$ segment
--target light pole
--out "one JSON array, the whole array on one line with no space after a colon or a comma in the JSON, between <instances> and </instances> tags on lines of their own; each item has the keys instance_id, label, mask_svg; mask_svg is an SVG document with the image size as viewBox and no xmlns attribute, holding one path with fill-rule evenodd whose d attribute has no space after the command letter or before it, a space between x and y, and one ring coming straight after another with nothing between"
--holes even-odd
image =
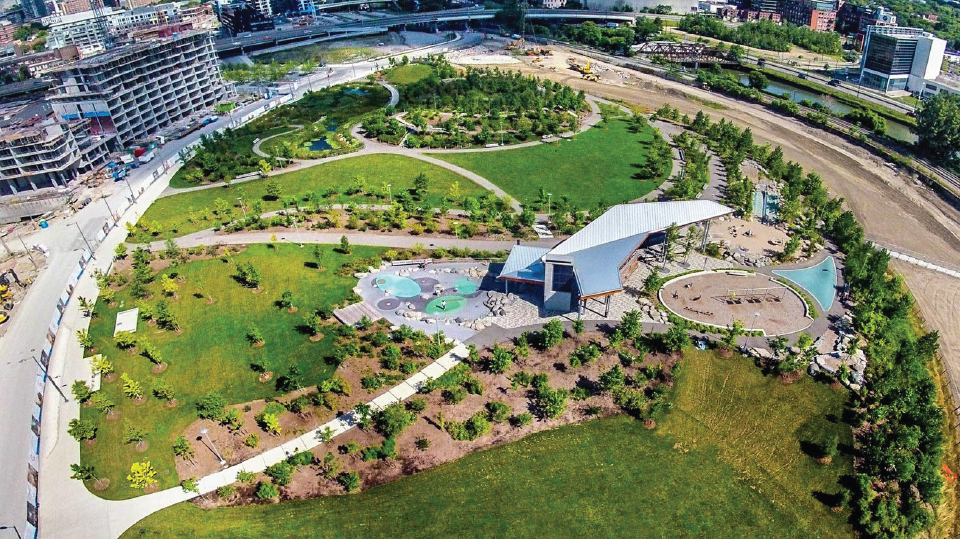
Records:
<instances>
[{"instance_id":1,"label":"light pole","mask_svg":"<svg viewBox=\"0 0 960 540\"><path fill-rule=\"evenodd\" d=\"M758 312L755 312L755 320L753 324L753 328L750 330L755 330L757 329L757 325L760 314L760 311L756 311Z\"/></svg>"},{"instance_id":2,"label":"light pole","mask_svg":"<svg viewBox=\"0 0 960 540\"><path fill-rule=\"evenodd\" d=\"M387 184L388 192L388 201L392 206L392 184Z\"/></svg>"},{"instance_id":3,"label":"light pole","mask_svg":"<svg viewBox=\"0 0 960 540\"><path fill-rule=\"evenodd\" d=\"M297 223L297 220L295 216L293 222L298 239L299 247L303 249L303 244L302 240Z\"/></svg>"},{"instance_id":4,"label":"light pole","mask_svg":"<svg viewBox=\"0 0 960 540\"><path fill-rule=\"evenodd\" d=\"M114 225L116 226L118 222L118 216L114 213L110 207L106 197L107 196L103 195L102 199L114 221Z\"/></svg>"},{"instance_id":5,"label":"light pole","mask_svg":"<svg viewBox=\"0 0 960 540\"><path fill-rule=\"evenodd\" d=\"M27 255L34 267L38 272L39 268L29 249L27 247L21 235L17 231L17 236L23 246L25 251Z\"/></svg>"},{"instance_id":6,"label":"light pole","mask_svg":"<svg viewBox=\"0 0 960 540\"><path fill-rule=\"evenodd\" d=\"M78 222L73 223L75 224L77 228L80 233L81 237L86 245L91 254L91 258L95 258L93 255L94 251L83 232L81 227L80 227Z\"/></svg>"},{"instance_id":7,"label":"light pole","mask_svg":"<svg viewBox=\"0 0 960 540\"><path fill-rule=\"evenodd\" d=\"M548 214L550 214L551 210L551 203L552 193L548 193Z\"/></svg>"},{"instance_id":8,"label":"light pole","mask_svg":"<svg viewBox=\"0 0 960 540\"><path fill-rule=\"evenodd\" d=\"M237 197L238 202L240 203L240 207L242 211L244 217L244 221L245 223L247 219L241 197Z\"/></svg>"},{"instance_id":9,"label":"light pole","mask_svg":"<svg viewBox=\"0 0 960 540\"><path fill-rule=\"evenodd\" d=\"M127 176L125 175L123 178L132 196L132 201L130 202L135 202L137 201L137 197L133 190L131 185Z\"/></svg>"},{"instance_id":10,"label":"light pole","mask_svg":"<svg viewBox=\"0 0 960 540\"><path fill-rule=\"evenodd\" d=\"M68 399L60 388L52 379L48 374L47 368L37 359L35 355L31 354L31 357L43 372L46 379L50 381L52 385L58 392L64 400L65 403L69 401Z\"/></svg>"},{"instance_id":11,"label":"light pole","mask_svg":"<svg viewBox=\"0 0 960 540\"><path fill-rule=\"evenodd\" d=\"M22 537L18 530L16 526L0 526L0 530L2 530L13 529L18 539L22 539Z\"/></svg>"},{"instance_id":12,"label":"light pole","mask_svg":"<svg viewBox=\"0 0 960 540\"><path fill-rule=\"evenodd\" d=\"M207 428L202 428L200 431L202 437L206 436L208 441L210 444L211 448L216 456L220 461L220 465L222 466L226 465L226 461L220 454L216 449L215 445L213 443L211 438L209 437Z\"/></svg>"}]
</instances>

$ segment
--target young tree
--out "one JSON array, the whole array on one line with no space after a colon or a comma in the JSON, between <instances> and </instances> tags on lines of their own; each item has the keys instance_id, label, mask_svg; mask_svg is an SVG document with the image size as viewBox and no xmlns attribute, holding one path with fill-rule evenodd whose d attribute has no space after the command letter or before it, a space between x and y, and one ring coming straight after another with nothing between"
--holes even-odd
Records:
<instances>
[{"instance_id":1,"label":"young tree","mask_svg":"<svg viewBox=\"0 0 960 540\"><path fill-rule=\"evenodd\" d=\"M159 378L154 384L153 390L153 394L159 399L169 402L173 401L175 398L175 390L171 384Z\"/></svg>"},{"instance_id":2,"label":"young tree","mask_svg":"<svg viewBox=\"0 0 960 540\"><path fill-rule=\"evenodd\" d=\"M344 488L348 492L353 492L360 488L360 479L359 474L355 471L351 471L349 472L344 472L337 476L337 480Z\"/></svg>"},{"instance_id":3,"label":"young tree","mask_svg":"<svg viewBox=\"0 0 960 540\"><path fill-rule=\"evenodd\" d=\"M185 493L195 493L199 494L200 492L199 488L198 481L195 477L190 477L192 478L184 479L181 483L181 487Z\"/></svg>"},{"instance_id":4,"label":"young tree","mask_svg":"<svg viewBox=\"0 0 960 540\"><path fill-rule=\"evenodd\" d=\"M377 431L389 439L397 436L416 421L416 414L407 410L401 403L394 403L379 411L376 411L373 415L374 424Z\"/></svg>"},{"instance_id":5,"label":"young tree","mask_svg":"<svg viewBox=\"0 0 960 540\"><path fill-rule=\"evenodd\" d=\"M191 459L194 455L194 451L190 443L185 436L181 435L175 441L172 447L175 456L185 459Z\"/></svg>"},{"instance_id":6,"label":"young tree","mask_svg":"<svg viewBox=\"0 0 960 540\"><path fill-rule=\"evenodd\" d=\"M71 390L73 395L78 402L84 403L89 400L93 392L86 382L78 380L73 383Z\"/></svg>"},{"instance_id":7,"label":"young tree","mask_svg":"<svg viewBox=\"0 0 960 540\"><path fill-rule=\"evenodd\" d=\"M165 295L169 297L175 297L178 287L176 281L166 274L162 274L160 280L160 284L161 292Z\"/></svg>"},{"instance_id":8,"label":"young tree","mask_svg":"<svg viewBox=\"0 0 960 540\"><path fill-rule=\"evenodd\" d=\"M94 467L89 465L71 464L70 468L72 472L71 479L84 481L89 480L97 480Z\"/></svg>"},{"instance_id":9,"label":"young tree","mask_svg":"<svg viewBox=\"0 0 960 540\"><path fill-rule=\"evenodd\" d=\"M655 295L663 285L665 283L665 279L660 274L656 268L653 268L650 274L644 279L644 291L650 295Z\"/></svg>"},{"instance_id":10,"label":"young tree","mask_svg":"<svg viewBox=\"0 0 960 540\"><path fill-rule=\"evenodd\" d=\"M681 325L673 324L663 336L663 345L670 351L678 351L691 345L690 337L685 328Z\"/></svg>"},{"instance_id":11,"label":"young tree","mask_svg":"<svg viewBox=\"0 0 960 540\"><path fill-rule=\"evenodd\" d=\"M124 372L121 376L123 393L128 397L135 400L143 398L143 392L142 385L138 382L133 380Z\"/></svg>"},{"instance_id":12,"label":"young tree","mask_svg":"<svg viewBox=\"0 0 960 540\"><path fill-rule=\"evenodd\" d=\"M68 430L68 434L78 441L82 441L91 440L96 438L97 428L95 424L87 420L73 419L69 422Z\"/></svg>"},{"instance_id":13,"label":"young tree","mask_svg":"<svg viewBox=\"0 0 960 540\"><path fill-rule=\"evenodd\" d=\"M352 252L352 248L348 239L344 234L340 239L338 251L343 254L349 254Z\"/></svg>"},{"instance_id":14,"label":"young tree","mask_svg":"<svg viewBox=\"0 0 960 540\"><path fill-rule=\"evenodd\" d=\"M744 335L745 331L743 322L736 318L728 328L725 334L724 341L726 344L731 346L735 345L738 337Z\"/></svg>"},{"instance_id":15,"label":"young tree","mask_svg":"<svg viewBox=\"0 0 960 540\"><path fill-rule=\"evenodd\" d=\"M131 465L130 473L127 477L130 487L136 489L145 489L159 482L154 477L158 474L149 461L146 462L136 462Z\"/></svg>"},{"instance_id":16,"label":"young tree","mask_svg":"<svg viewBox=\"0 0 960 540\"><path fill-rule=\"evenodd\" d=\"M258 163L258 168L261 176L266 177L272 170L272 165L265 160L261 159Z\"/></svg>"},{"instance_id":17,"label":"young tree","mask_svg":"<svg viewBox=\"0 0 960 540\"><path fill-rule=\"evenodd\" d=\"M128 421L125 421L124 426L124 434L123 439L125 444L136 443L140 443L145 439L147 432L141 428L135 426Z\"/></svg>"},{"instance_id":18,"label":"young tree","mask_svg":"<svg viewBox=\"0 0 960 540\"><path fill-rule=\"evenodd\" d=\"M585 322L581 319L577 319L573 321L572 327L576 335L579 335L583 333L585 329Z\"/></svg>"},{"instance_id":19,"label":"young tree","mask_svg":"<svg viewBox=\"0 0 960 540\"><path fill-rule=\"evenodd\" d=\"M500 374L509 370L514 359L514 353L504 348L497 344L493 348L491 357L488 366L489 372Z\"/></svg>"},{"instance_id":20,"label":"young tree","mask_svg":"<svg viewBox=\"0 0 960 540\"><path fill-rule=\"evenodd\" d=\"M120 260L124 260L127 256L128 249L126 244L122 243L117 245L114 252L115 256L115 259Z\"/></svg>"},{"instance_id":21,"label":"young tree","mask_svg":"<svg viewBox=\"0 0 960 540\"><path fill-rule=\"evenodd\" d=\"M414 190L415 196L418 201L422 201L427 193L428 184L428 180L425 174L421 171L414 180Z\"/></svg>"},{"instance_id":22,"label":"young tree","mask_svg":"<svg viewBox=\"0 0 960 540\"><path fill-rule=\"evenodd\" d=\"M266 185L266 194L269 199L274 200L278 200L282 197L283 191L281 186L275 177L269 180Z\"/></svg>"},{"instance_id":23,"label":"young tree","mask_svg":"<svg viewBox=\"0 0 960 540\"><path fill-rule=\"evenodd\" d=\"M272 500L279 497L279 490L275 485L269 482L260 481L256 493L257 498L261 500Z\"/></svg>"},{"instance_id":24,"label":"young tree","mask_svg":"<svg viewBox=\"0 0 960 540\"><path fill-rule=\"evenodd\" d=\"M76 330L76 334L79 344L86 349L92 348L93 344L93 340L88 331L84 329Z\"/></svg>"},{"instance_id":25,"label":"young tree","mask_svg":"<svg viewBox=\"0 0 960 540\"><path fill-rule=\"evenodd\" d=\"M284 308L289 309L293 307L293 295L291 291L285 290L281 295L279 302L280 306Z\"/></svg>"}]
</instances>

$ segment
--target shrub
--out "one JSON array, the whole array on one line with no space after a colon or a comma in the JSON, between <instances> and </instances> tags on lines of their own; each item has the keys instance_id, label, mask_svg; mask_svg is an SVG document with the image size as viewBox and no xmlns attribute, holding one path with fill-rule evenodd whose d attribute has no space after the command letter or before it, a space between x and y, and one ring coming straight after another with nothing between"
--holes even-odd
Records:
<instances>
[{"instance_id":1,"label":"shrub","mask_svg":"<svg viewBox=\"0 0 960 540\"><path fill-rule=\"evenodd\" d=\"M487 414L481 411L476 413L464 422L449 421L445 423L445 428L454 440L475 440L485 434L489 433L491 429L490 421L487 418Z\"/></svg>"},{"instance_id":2,"label":"shrub","mask_svg":"<svg viewBox=\"0 0 960 540\"><path fill-rule=\"evenodd\" d=\"M442 391L442 396L444 400L448 403L453 404L458 404L462 402L466 397L467 393L466 389L462 387L457 387Z\"/></svg>"},{"instance_id":3,"label":"shrub","mask_svg":"<svg viewBox=\"0 0 960 540\"><path fill-rule=\"evenodd\" d=\"M427 404L425 399L421 397L416 397L407 402L406 407L409 410L416 413L421 413L426 410Z\"/></svg>"},{"instance_id":4,"label":"shrub","mask_svg":"<svg viewBox=\"0 0 960 540\"><path fill-rule=\"evenodd\" d=\"M222 486L216 489L216 493L219 498L224 499L228 499L235 495L237 491L235 487L230 485Z\"/></svg>"},{"instance_id":5,"label":"shrub","mask_svg":"<svg viewBox=\"0 0 960 540\"><path fill-rule=\"evenodd\" d=\"M533 416L529 413L522 413L514 416L510 420L511 424L518 427L523 426L530 425L533 420Z\"/></svg>"},{"instance_id":6,"label":"shrub","mask_svg":"<svg viewBox=\"0 0 960 540\"><path fill-rule=\"evenodd\" d=\"M429 439L422 437L418 437L415 442L416 448L422 451L424 451L428 449L430 445Z\"/></svg>"},{"instance_id":7,"label":"shrub","mask_svg":"<svg viewBox=\"0 0 960 540\"><path fill-rule=\"evenodd\" d=\"M511 367L514 357L514 353L498 345L494 347L490 360L489 358L488 368L490 372L500 374L506 372Z\"/></svg>"},{"instance_id":8,"label":"shrub","mask_svg":"<svg viewBox=\"0 0 960 540\"><path fill-rule=\"evenodd\" d=\"M292 474L296 471L296 467L286 461L283 461L266 468L263 473L270 477L277 486L287 486L292 480Z\"/></svg>"},{"instance_id":9,"label":"shrub","mask_svg":"<svg viewBox=\"0 0 960 540\"><path fill-rule=\"evenodd\" d=\"M237 473L236 480L241 483L252 483L256 478L258 474L242 470Z\"/></svg>"},{"instance_id":10,"label":"shrub","mask_svg":"<svg viewBox=\"0 0 960 540\"><path fill-rule=\"evenodd\" d=\"M588 364L600 357L601 353L600 348L595 344L591 343L577 348L570 355L569 360L571 367L578 367L582 365Z\"/></svg>"},{"instance_id":11,"label":"shrub","mask_svg":"<svg viewBox=\"0 0 960 540\"><path fill-rule=\"evenodd\" d=\"M85 381L78 380L73 383L71 390L73 395L78 402L84 403L90 398L93 393L93 391Z\"/></svg>"},{"instance_id":12,"label":"shrub","mask_svg":"<svg viewBox=\"0 0 960 540\"><path fill-rule=\"evenodd\" d=\"M344 472L337 476L337 480L347 492L352 492L358 490L360 487L360 479L359 474L355 471L351 471L349 472Z\"/></svg>"},{"instance_id":13,"label":"shrub","mask_svg":"<svg viewBox=\"0 0 960 540\"><path fill-rule=\"evenodd\" d=\"M271 483L261 481L258 485L256 493L256 497L261 500L270 500L279 497L279 491L277 487Z\"/></svg>"},{"instance_id":14,"label":"shrub","mask_svg":"<svg viewBox=\"0 0 960 540\"><path fill-rule=\"evenodd\" d=\"M310 451L306 451L298 452L288 458L286 462L296 467L311 465L314 462L315 458L314 454Z\"/></svg>"},{"instance_id":15,"label":"shrub","mask_svg":"<svg viewBox=\"0 0 960 540\"><path fill-rule=\"evenodd\" d=\"M498 401L494 401L486 403L486 408L489 420L493 422L501 423L507 420L511 411L510 407L505 403Z\"/></svg>"},{"instance_id":16,"label":"shrub","mask_svg":"<svg viewBox=\"0 0 960 540\"><path fill-rule=\"evenodd\" d=\"M244 441L244 445L250 448L257 448L260 443L260 436L255 433L251 433Z\"/></svg>"},{"instance_id":17,"label":"shrub","mask_svg":"<svg viewBox=\"0 0 960 540\"><path fill-rule=\"evenodd\" d=\"M416 414L407 410L401 403L395 403L379 411L376 411L373 415L374 425L377 431L389 439L401 434L404 430L416 421Z\"/></svg>"},{"instance_id":18,"label":"shrub","mask_svg":"<svg viewBox=\"0 0 960 540\"><path fill-rule=\"evenodd\" d=\"M616 388L622 387L625 383L625 374L619 364L615 364L611 369L601 374L599 381L599 387L604 391L610 391Z\"/></svg>"},{"instance_id":19,"label":"shrub","mask_svg":"<svg viewBox=\"0 0 960 540\"><path fill-rule=\"evenodd\" d=\"M582 401L587 399L593 396L593 393L587 388L583 386L575 386L570 392L570 397L577 401Z\"/></svg>"},{"instance_id":20,"label":"shrub","mask_svg":"<svg viewBox=\"0 0 960 540\"><path fill-rule=\"evenodd\" d=\"M196 406L198 416L203 419L213 419L217 420L224 416L226 404L225 399L218 393L214 392L206 395L199 399Z\"/></svg>"},{"instance_id":21,"label":"shrub","mask_svg":"<svg viewBox=\"0 0 960 540\"><path fill-rule=\"evenodd\" d=\"M68 433L78 441L90 440L96 438L97 426L90 421L75 419L73 419L69 422Z\"/></svg>"},{"instance_id":22,"label":"shrub","mask_svg":"<svg viewBox=\"0 0 960 540\"><path fill-rule=\"evenodd\" d=\"M570 394L564 389L552 389L545 383L537 388L536 403L538 410L545 416L549 418L558 418L565 411L567 406L566 401Z\"/></svg>"},{"instance_id":23,"label":"shrub","mask_svg":"<svg viewBox=\"0 0 960 540\"><path fill-rule=\"evenodd\" d=\"M478 378L474 377L469 377L463 382L463 387L468 393L476 395L482 395L484 392L484 387L482 383Z\"/></svg>"}]
</instances>

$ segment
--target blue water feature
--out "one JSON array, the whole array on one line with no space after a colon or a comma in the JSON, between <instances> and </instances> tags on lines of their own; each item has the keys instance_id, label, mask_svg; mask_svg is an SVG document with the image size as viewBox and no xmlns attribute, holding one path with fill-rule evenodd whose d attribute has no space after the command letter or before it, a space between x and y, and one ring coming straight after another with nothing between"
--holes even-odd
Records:
<instances>
[{"instance_id":1,"label":"blue water feature","mask_svg":"<svg viewBox=\"0 0 960 540\"><path fill-rule=\"evenodd\" d=\"M764 218L764 211L768 219L776 219L779 206L779 199L777 194L769 192L766 193L766 208L764 208L764 192L760 190L754 191L752 211L753 215L762 218Z\"/></svg>"},{"instance_id":2,"label":"blue water feature","mask_svg":"<svg viewBox=\"0 0 960 540\"><path fill-rule=\"evenodd\" d=\"M319 139L312 141L308 147L312 151L322 151L332 149L332 147L325 137Z\"/></svg>"},{"instance_id":3,"label":"blue water feature","mask_svg":"<svg viewBox=\"0 0 960 540\"><path fill-rule=\"evenodd\" d=\"M478 285L472 281L466 278L458 278L454 283L454 287L459 294L468 295L475 293L478 289Z\"/></svg>"},{"instance_id":4,"label":"blue water feature","mask_svg":"<svg viewBox=\"0 0 960 540\"><path fill-rule=\"evenodd\" d=\"M345 94L358 95L363 96L361 95L366 95L369 93L366 91L361 89L355 88L350 88L344 91Z\"/></svg>"},{"instance_id":5,"label":"blue water feature","mask_svg":"<svg viewBox=\"0 0 960 540\"><path fill-rule=\"evenodd\" d=\"M773 273L794 282L814 297L823 310L828 311L831 307L834 301L836 291L837 271L833 256L828 256L824 261L815 266L802 269L773 271Z\"/></svg>"},{"instance_id":6,"label":"blue water feature","mask_svg":"<svg viewBox=\"0 0 960 540\"><path fill-rule=\"evenodd\" d=\"M403 277L391 274L385 274L377 276L373 281L376 287L384 291L397 298L408 298L418 296L421 292L421 287L416 281L407 277Z\"/></svg>"}]
</instances>

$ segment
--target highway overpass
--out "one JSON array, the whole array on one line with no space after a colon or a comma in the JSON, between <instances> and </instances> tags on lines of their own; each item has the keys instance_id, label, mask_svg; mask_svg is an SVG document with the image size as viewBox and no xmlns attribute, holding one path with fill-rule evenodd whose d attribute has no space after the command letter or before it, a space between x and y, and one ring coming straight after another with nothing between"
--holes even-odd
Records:
<instances>
[{"instance_id":1,"label":"highway overpass","mask_svg":"<svg viewBox=\"0 0 960 540\"><path fill-rule=\"evenodd\" d=\"M218 39L215 43L216 51L223 56L245 53L249 51L274 47L288 43L344 34L360 30L381 29L385 32L393 29L423 25L434 26L445 23L460 22L468 24L473 21L492 20L496 14L496 10L477 9L461 9L400 15L366 20L314 26L303 28L252 33L241 37ZM582 21L586 20L609 21L633 24L639 13L574 10L532 9L525 14L527 19ZM341 5L356 3L352 0Z\"/></svg>"}]
</instances>

